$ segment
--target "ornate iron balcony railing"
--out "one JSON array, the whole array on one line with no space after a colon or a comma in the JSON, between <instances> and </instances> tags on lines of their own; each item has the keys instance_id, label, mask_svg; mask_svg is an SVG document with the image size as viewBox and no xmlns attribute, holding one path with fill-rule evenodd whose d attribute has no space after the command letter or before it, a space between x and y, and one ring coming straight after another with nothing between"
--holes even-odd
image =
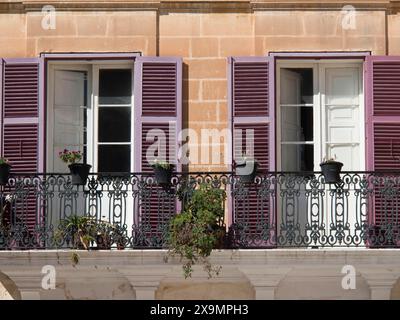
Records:
<instances>
[{"instance_id":1,"label":"ornate iron balcony railing","mask_svg":"<svg viewBox=\"0 0 400 320\"><path fill-rule=\"evenodd\" d=\"M82 247L78 238L84 239L89 247L101 249L118 248L164 248L167 244L169 222L172 216L180 211L183 204L201 183L211 183L215 188L224 189L228 197L225 205L227 233L225 248L282 248L298 247L311 248L344 246L349 247L400 247L400 172L346 172L341 175L341 181L335 184L327 184L320 173L271 172L258 174L253 183L247 183L240 177L228 172L207 173L175 173L169 185L159 186L152 174L138 173L108 174L91 174L86 185L72 185L69 174L18 174L11 176L7 185L0 187L0 249L41 249Z\"/></svg>"}]
</instances>

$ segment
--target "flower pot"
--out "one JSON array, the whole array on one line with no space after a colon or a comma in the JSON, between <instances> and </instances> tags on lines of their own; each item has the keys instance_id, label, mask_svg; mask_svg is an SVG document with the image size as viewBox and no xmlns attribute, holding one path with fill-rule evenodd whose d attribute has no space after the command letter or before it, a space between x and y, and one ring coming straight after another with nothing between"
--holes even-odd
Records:
<instances>
[{"instance_id":1,"label":"flower pot","mask_svg":"<svg viewBox=\"0 0 400 320\"><path fill-rule=\"evenodd\" d=\"M338 183L341 181L340 176L341 169L343 165L343 163L335 161L328 161L330 162L325 162L320 164L321 170L323 175L325 179L325 183Z\"/></svg>"},{"instance_id":2,"label":"flower pot","mask_svg":"<svg viewBox=\"0 0 400 320\"><path fill-rule=\"evenodd\" d=\"M1 164L0 165L0 185L6 185L8 181L10 173L11 167L9 164L5 163Z\"/></svg>"},{"instance_id":3,"label":"flower pot","mask_svg":"<svg viewBox=\"0 0 400 320\"><path fill-rule=\"evenodd\" d=\"M258 164L259 163L251 161L253 162L246 162L242 164L236 165L236 174L240 177L240 181L243 183L253 183L257 173Z\"/></svg>"},{"instance_id":4,"label":"flower pot","mask_svg":"<svg viewBox=\"0 0 400 320\"><path fill-rule=\"evenodd\" d=\"M172 175L172 170L171 168L167 169L160 167L154 167L154 170L155 178L158 184L162 185L166 185L170 184Z\"/></svg>"},{"instance_id":5,"label":"flower pot","mask_svg":"<svg viewBox=\"0 0 400 320\"><path fill-rule=\"evenodd\" d=\"M91 166L92 165L84 164L77 163L75 164L68 165L71 173L72 180L72 184L77 185L85 185L87 180Z\"/></svg>"},{"instance_id":6,"label":"flower pot","mask_svg":"<svg viewBox=\"0 0 400 320\"><path fill-rule=\"evenodd\" d=\"M97 235L96 238L97 249L100 250L109 250L111 249L111 245L112 241L110 236L101 235Z\"/></svg>"}]
</instances>

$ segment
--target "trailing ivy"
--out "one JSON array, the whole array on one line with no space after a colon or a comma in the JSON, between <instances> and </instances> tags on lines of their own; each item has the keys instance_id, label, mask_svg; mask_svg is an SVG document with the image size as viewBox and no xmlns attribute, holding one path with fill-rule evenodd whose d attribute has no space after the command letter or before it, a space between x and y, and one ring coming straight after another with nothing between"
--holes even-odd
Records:
<instances>
[{"instance_id":1,"label":"trailing ivy","mask_svg":"<svg viewBox=\"0 0 400 320\"><path fill-rule=\"evenodd\" d=\"M225 236L224 211L224 204L226 197L225 191L215 187L210 183L203 183L196 189L191 191L189 196L185 199L183 211L171 220L168 241L170 255L178 255L184 263L183 270L185 278L191 277L193 270L193 265L197 263L202 264L209 277L219 274L221 266L213 267L209 261L208 258L214 248L221 246Z\"/></svg>"}]
</instances>

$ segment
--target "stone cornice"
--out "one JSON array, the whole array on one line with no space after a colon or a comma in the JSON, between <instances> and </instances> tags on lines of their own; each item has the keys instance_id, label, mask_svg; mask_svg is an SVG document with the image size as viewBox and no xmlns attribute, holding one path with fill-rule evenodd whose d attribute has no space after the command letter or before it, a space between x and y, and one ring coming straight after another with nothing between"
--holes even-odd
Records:
<instances>
[{"instance_id":1,"label":"stone cornice","mask_svg":"<svg viewBox=\"0 0 400 320\"><path fill-rule=\"evenodd\" d=\"M400 269L400 260L399 249L357 249L332 248L316 250L297 249L223 250L213 251L211 258L212 263L235 266L256 265L301 265L306 266L318 264L325 265L341 265L350 264L360 266L396 266ZM27 250L25 251L0 251L0 270L17 266L27 268L49 264L60 266L72 266L72 252L78 253L79 257L78 266L140 266L144 265L177 266L182 265L178 257L169 257L168 262L164 261L167 254L167 250L127 250L97 251L63 250Z\"/></svg>"},{"instance_id":2,"label":"stone cornice","mask_svg":"<svg viewBox=\"0 0 400 320\"><path fill-rule=\"evenodd\" d=\"M60 10L72 11L121 10L157 10L180 11L219 12L251 12L260 10L337 10L342 8L346 5L351 5L360 10L388 10L388 12L398 12L400 9L400 0L329 0L325 1L309 0L212 0L207 1L201 0L103 0L69 0L65 1L59 0L29 0L25 1L9 0L0 1L0 12L4 13L11 12L16 12L41 11L42 7L46 5L51 5Z\"/></svg>"}]
</instances>

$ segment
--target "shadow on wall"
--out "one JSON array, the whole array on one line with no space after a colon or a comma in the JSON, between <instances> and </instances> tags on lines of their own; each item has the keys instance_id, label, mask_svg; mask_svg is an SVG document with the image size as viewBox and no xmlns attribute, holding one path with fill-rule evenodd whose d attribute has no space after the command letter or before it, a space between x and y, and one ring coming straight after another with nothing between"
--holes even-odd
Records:
<instances>
[{"instance_id":1,"label":"shadow on wall","mask_svg":"<svg viewBox=\"0 0 400 320\"><path fill-rule=\"evenodd\" d=\"M177 268L170 274L165 277L161 282L155 294L155 300L251 300L255 299L255 291L249 280L240 272L236 268L222 267L221 275L209 279L203 270L198 266L194 266L194 270L192 278L184 279L181 268Z\"/></svg>"},{"instance_id":2,"label":"shadow on wall","mask_svg":"<svg viewBox=\"0 0 400 320\"><path fill-rule=\"evenodd\" d=\"M393 287L391 291L391 300L400 300L400 278L399 278Z\"/></svg>"},{"instance_id":3,"label":"shadow on wall","mask_svg":"<svg viewBox=\"0 0 400 320\"><path fill-rule=\"evenodd\" d=\"M188 69L189 67L187 63L183 63L182 68L182 79L183 77L182 86L182 129L186 129L189 128L189 80L188 82L189 77L189 73ZM184 172L188 171L188 165L183 165L182 167L182 171Z\"/></svg>"},{"instance_id":4,"label":"shadow on wall","mask_svg":"<svg viewBox=\"0 0 400 320\"><path fill-rule=\"evenodd\" d=\"M335 300L349 299L352 300L370 300L370 290L368 285L364 278L359 275L356 276L356 289L352 290L346 290L342 288L342 280L344 275L340 273L340 267L336 267L334 268L297 268L289 272L287 275L279 284L276 291L276 299L280 300L284 299L295 300L303 299L302 300L312 299Z\"/></svg>"},{"instance_id":5,"label":"shadow on wall","mask_svg":"<svg viewBox=\"0 0 400 320\"><path fill-rule=\"evenodd\" d=\"M21 295L16 285L8 276L1 272L0 273L0 300L21 300Z\"/></svg>"}]
</instances>

